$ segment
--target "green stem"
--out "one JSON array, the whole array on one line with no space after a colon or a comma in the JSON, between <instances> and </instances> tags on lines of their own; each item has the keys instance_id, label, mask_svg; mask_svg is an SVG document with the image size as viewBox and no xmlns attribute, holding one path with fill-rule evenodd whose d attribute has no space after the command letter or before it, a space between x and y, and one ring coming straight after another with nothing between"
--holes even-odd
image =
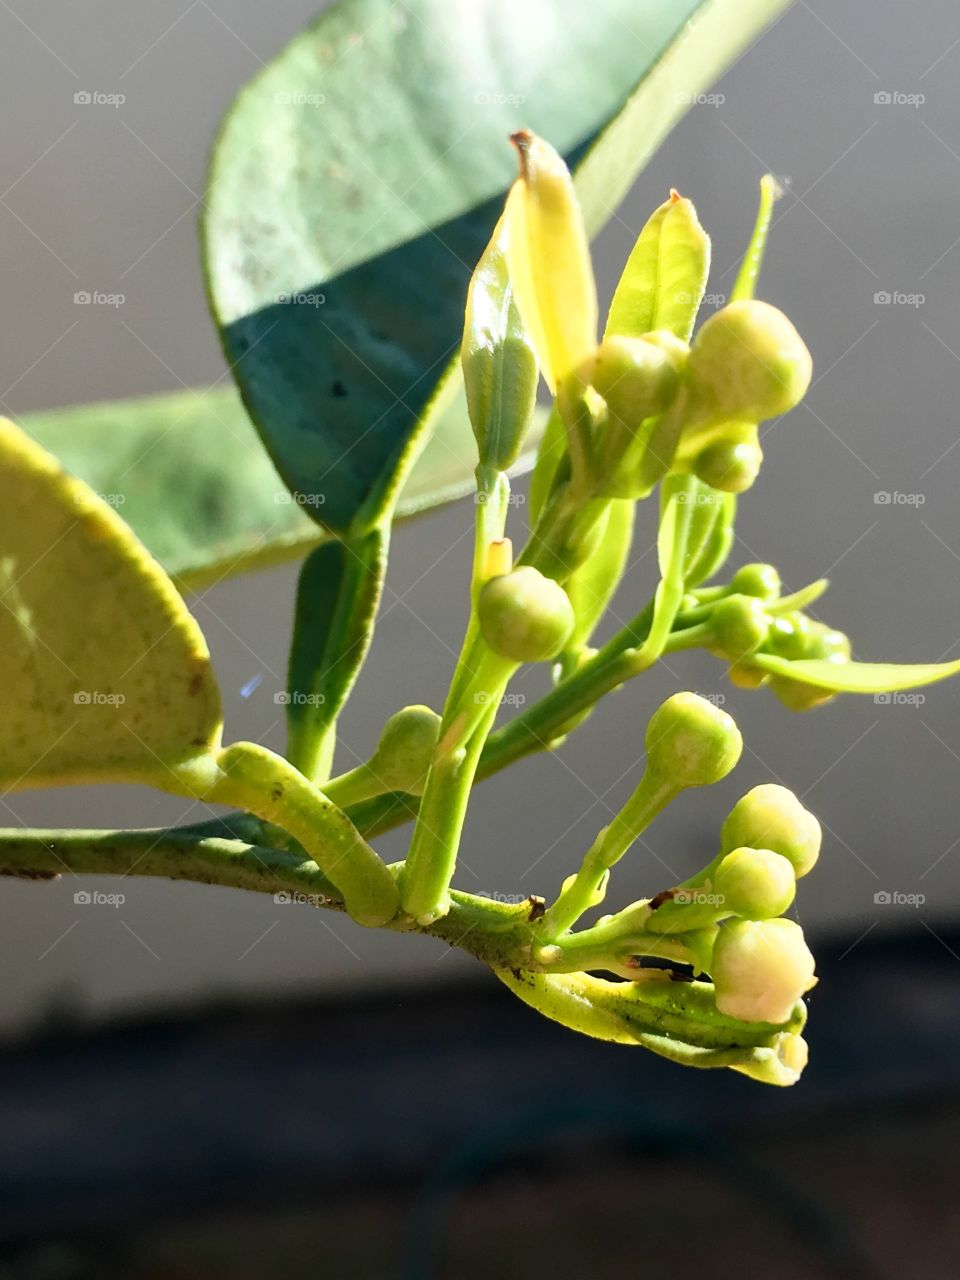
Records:
<instances>
[{"instance_id":1,"label":"green stem","mask_svg":"<svg viewBox=\"0 0 960 1280\"><path fill-rule=\"evenodd\" d=\"M348 817L291 764L260 745L240 742L223 749L214 757L204 757L179 767L172 783L169 774L156 778L158 786L208 802L241 806L266 822L274 823L295 838L339 891L351 916L360 923L374 927L386 924L398 911L399 897L393 875Z\"/></svg>"},{"instance_id":2,"label":"green stem","mask_svg":"<svg viewBox=\"0 0 960 1280\"><path fill-rule=\"evenodd\" d=\"M542 919L539 929L546 940L554 940L565 934L588 909L597 904L597 895L604 877L650 823L677 795L679 789L667 778L663 778L648 768L631 797L609 825L602 829L584 858L580 870L570 879Z\"/></svg>"}]
</instances>

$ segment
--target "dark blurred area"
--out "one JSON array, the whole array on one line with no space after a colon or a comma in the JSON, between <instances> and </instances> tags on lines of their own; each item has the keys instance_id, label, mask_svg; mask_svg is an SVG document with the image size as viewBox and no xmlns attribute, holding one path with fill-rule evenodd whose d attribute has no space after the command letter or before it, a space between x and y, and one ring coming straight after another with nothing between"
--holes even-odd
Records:
<instances>
[{"instance_id":1,"label":"dark blurred area","mask_svg":"<svg viewBox=\"0 0 960 1280\"><path fill-rule=\"evenodd\" d=\"M797 901L822 977L810 1000L811 1066L796 1088L776 1092L726 1072L694 1073L638 1052L581 1039L535 1016L468 959L424 940L365 932L339 917L276 905L266 896L129 878L122 910L75 909L74 884L2 884L0 904L0 1280L510 1279L536 1272L567 1280L643 1277L802 1280L950 1280L960 1273L960 1025L959 688L943 685L910 702L847 698L807 717L790 717L768 696L729 688L716 662L698 654L650 674L649 688L624 690L565 747L485 784L483 820L468 824L461 886L477 892L551 892L632 786L649 709L680 686L725 697L749 745L735 778L656 824L646 857L625 864L615 891L623 903L699 867L731 802L758 781L783 780L824 820L824 856ZM765 439L766 469L742 510L733 564L772 559L791 589L824 573L833 581L822 615L854 636L859 658L955 658L958 640L960 296L960 16L953 1L798 1L677 127L598 242L598 275L606 297L644 219L672 185L693 197L715 242L708 308L721 304L754 216L757 178L769 167L787 180L760 292L793 316L815 355L816 379L806 404ZM8 302L0 397L14 412L209 383L225 371L199 275L195 226L212 132L235 90L321 7L316 0L157 0L152 4L0 1L0 52L10 110L1 126L0 283ZM461 626L471 506L461 503L397 533L381 628L343 727L343 766L367 756L385 716L405 702L441 702ZM208 636L225 693L229 734L281 747L283 678L296 566L225 582L188 601ZM137 787L17 795L4 822L144 826L182 818L177 802ZM653 563L648 515L616 612L648 594ZM77 114L77 88L125 92L123 111ZM76 288L123 293L123 309L76 317ZM388 859L403 856L403 831L378 842Z\"/></svg>"},{"instance_id":2,"label":"dark blurred area","mask_svg":"<svg viewBox=\"0 0 960 1280\"><path fill-rule=\"evenodd\" d=\"M819 1280L951 1277L960 1244L955 1153L960 1134L960 1024L940 1019L960 998L960 968L944 970L937 940L866 942L848 957L850 941L834 939L820 948L821 985L810 1000L816 1029L813 1062L800 1085L785 1091L759 1087L730 1073L684 1071L653 1057L571 1035L522 1007L491 979L439 991L399 987L354 999L218 1006L173 1019L147 1015L92 1031L56 1025L0 1055L0 1128L5 1136L0 1199L0 1276L14 1280L246 1280L318 1276L387 1280L513 1280L534 1271L572 1280L638 1274Z\"/></svg>"}]
</instances>

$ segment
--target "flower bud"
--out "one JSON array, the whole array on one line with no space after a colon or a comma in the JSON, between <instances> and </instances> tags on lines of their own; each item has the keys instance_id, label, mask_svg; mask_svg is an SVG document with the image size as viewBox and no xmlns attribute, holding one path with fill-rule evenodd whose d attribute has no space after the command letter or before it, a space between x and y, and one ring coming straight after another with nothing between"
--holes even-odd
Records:
<instances>
[{"instance_id":1,"label":"flower bud","mask_svg":"<svg viewBox=\"0 0 960 1280\"><path fill-rule=\"evenodd\" d=\"M732 593L755 597L770 603L779 598L781 590L781 581L779 573L772 564L753 563L742 566L731 578L730 586Z\"/></svg>"},{"instance_id":2,"label":"flower bud","mask_svg":"<svg viewBox=\"0 0 960 1280\"><path fill-rule=\"evenodd\" d=\"M756 437L756 426L751 426L748 434L753 438L739 439L720 439L709 444L697 454L692 463L692 469L699 479L713 488L725 492L737 494L745 492L753 485L759 473L763 458L762 450Z\"/></svg>"},{"instance_id":3,"label":"flower bud","mask_svg":"<svg viewBox=\"0 0 960 1280\"><path fill-rule=\"evenodd\" d=\"M819 622L798 614L794 616L794 631L789 641L778 637L780 649L770 649L790 658L814 659L840 663L849 662L851 654L850 640L845 634ZM832 701L836 696L836 690L795 680L787 676L778 675L770 677L769 686L781 702L790 710L805 711ZM787 647L790 653L782 652Z\"/></svg>"},{"instance_id":4,"label":"flower bud","mask_svg":"<svg viewBox=\"0 0 960 1280\"><path fill-rule=\"evenodd\" d=\"M736 662L755 650L766 640L770 626L770 619L761 600L751 596L732 595L719 601L712 610L710 623L714 638L710 647L731 662Z\"/></svg>"},{"instance_id":5,"label":"flower bud","mask_svg":"<svg viewBox=\"0 0 960 1280\"><path fill-rule=\"evenodd\" d=\"M804 940L802 929L793 921L782 919L759 921L742 920L731 922L722 927L715 943L711 970L714 983L716 1006L719 1012L748 1022L784 1023L790 1016L796 1003L816 982L814 958Z\"/></svg>"},{"instance_id":6,"label":"flower bud","mask_svg":"<svg viewBox=\"0 0 960 1280\"><path fill-rule=\"evenodd\" d=\"M777 308L754 299L733 302L712 315L701 327L692 346L688 366L688 384L696 406L697 419L706 424L733 420L756 422L786 413L800 401L809 386L813 367L810 353L790 320Z\"/></svg>"},{"instance_id":7,"label":"flower bud","mask_svg":"<svg viewBox=\"0 0 960 1280\"><path fill-rule=\"evenodd\" d=\"M811 621L803 613L793 612L779 616L773 620L765 647L766 652L791 660L796 660L806 657L812 634Z\"/></svg>"},{"instance_id":8,"label":"flower bud","mask_svg":"<svg viewBox=\"0 0 960 1280\"><path fill-rule=\"evenodd\" d=\"M721 861L712 879L713 890L723 901L724 909L747 920L765 920L782 915L790 906L795 896L796 878L792 864L788 859L770 850L741 847L727 854Z\"/></svg>"},{"instance_id":9,"label":"flower bud","mask_svg":"<svg viewBox=\"0 0 960 1280\"><path fill-rule=\"evenodd\" d=\"M605 401L610 418L634 433L645 418L660 413L675 393L678 380L676 362L664 348L643 338L609 337L604 340L580 369L580 375Z\"/></svg>"},{"instance_id":10,"label":"flower bud","mask_svg":"<svg viewBox=\"0 0 960 1280\"><path fill-rule=\"evenodd\" d=\"M836 691L777 675L771 675L768 681L768 686L782 704L789 710L796 712L803 712L831 702L837 696Z\"/></svg>"},{"instance_id":11,"label":"flower bud","mask_svg":"<svg viewBox=\"0 0 960 1280\"><path fill-rule=\"evenodd\" d=\"M575 618L568 596L560 585L531 566L520 566L511 572L491 579L483 586L478 598L478 615L481 632L493 652L517 662L534 662L555 658L562 650L573 629Z\"/></svg>"},{"instance_id":12,"label":"flower bud","mask_svg":"<svg viewBox=\"0 0 960 1280\"><path fill-rule=\"evenodd\" d=\"M725 777L738 762L742 749L742 738L733 719L714 704L692 692L681 692L670 697L655 711L648 724L646 736L647 768L672 782L678 788L709 785Z\"/></svg>"},{"instance_id":13,"label":"flower bud","mask_svg":"<svg viewBox=\"0 0 960 1280\"><path fill-rule=\"evenodd\" d=\"M734 687L752 690L759 688L768 681L768 674L747 658L732 662L727 671L727 676Z\"/></svg>"},{"instance_id":14,"label":"flower bud","mask_svg":"<svg viewBox=\"0 0 960 1280\"><path fill-rule=\"evenodd\" d=\"M817 820L790 790L777 784L762 784L752 789L738 801L724 822L721 833L721 851L726 854L744 846L755 849L764 849L780 854L791 863L798 878L808 873L818 860L821 841L821 830Z\"/></svg>"},{"instance_id":15,"label":"flower bud","mask_svg":"<svg viewBox=\"0 0 960 1280\"><path fill-rule=\"evenodd\" d=\"M402 709L387 720L369 767L379 783L389 790L419 794L432 758L439 736L441 717L429 707L422 705L413 705Z\"/></svg>"}]
</instances>

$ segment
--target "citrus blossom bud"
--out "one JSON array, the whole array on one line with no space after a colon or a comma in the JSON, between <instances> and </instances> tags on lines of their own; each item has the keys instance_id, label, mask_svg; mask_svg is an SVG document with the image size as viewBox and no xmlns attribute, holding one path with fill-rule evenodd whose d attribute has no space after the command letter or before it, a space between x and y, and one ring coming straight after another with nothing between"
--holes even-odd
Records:
<instances>
[{"instance_id":1,"label":"citrus blossom bud","mask_svg":"<svg viewBox=\"0 0 960 1280\"><path fill-rule=\"evenodd\" d=\"M375 752L370 762L370 769L381 784L389 790L402 791L418 794L427 773L439 735L442 717L425 705L413 705L402 709L389 718L385 725Z\"/></svg>"},{"instance_id":2,"label":"citrus blossom bud","mask_svg":"<svg viewBox=\"0 0 960 1280\"><path fill-rule=\"evenodd\" d=\"M752 563L743 566L735 572L730 583L732 592L743 595L756 597L768 602L778 599L781 591L781 581L779 573L772 564Z\"/></svg>"},{"instance_id":3,"label":"citrus blossom bud","mask_svg":"<svg viewBox=\"0 0 960 1280\"><path fill-rule=\"evenodd\" d=\"M714 947L712 966L717 1011L729 1016L752 1022L783 1023L789 1018L798 999L815 984L815 963L799 925L790 920L774 919L761 921L742 920L731 922L721 928Z\"/></svg>"},{"instance_id":4,"label":"citrus blossom bud","mask_svg":"<svg viewBox=\"0 0 960 1280\"><path fill-rule=\"evenodd\" d=\"M646 737L647 765L649 770L671 780L678 788L709 785L720 780L734 768L742 751L742 738L733 719L714 704L692 692L681 692L670 697L655 711L648 724Z\"/></svg>"},{"instance_id":5,"label":"citrus blossom bud","mask_svg":"<svg viewBox=\"0 0 960 1280\"><path fill-rule=\"evenodd\" d=\"M718 602L712 611L710 623L714 638L711 647L731 662L736 662L759 647L766 639L771 624L762 600L751 596L732 595Z\"/></svg>"},{"instance_id":6,"label":"citrus blossom bud","mask_svg":"<svg viewBox=\"0 0 960 1280\"><path fill-rule=\"evenodd\" d=\"M551 659L561 651L572 631L575 621L573 609L566 593L560 585L531 566L520 566L511 572L491 579L483 586L478 599L478 617L483 636L493 651L516 662L533 662Z\"/></svg>"},{"instance_id":7,"label":"citrus blossom bud","mask_svg":"<svg viewBox=\"0 0 960 1280\"><path fill-rule=\"evenodd\" d=\"M779 657L795 660L806 657L812 632L810 620L803 613L794 612L781 615L773 621L765 648L769 652Z\"/></svg>"},{"instance_id":8,"label":"citrus blossom bud","mask_svg":"<svg viewBox=\"0 0 960 1280\"><path fill-rule=\"evenodd\" d=\"M725 854L744 846L769 850L782 855L791 863L797 877L807 874L816 863L820 852L821 834L819 822L789 789L776 784L761 784L750 791L739 800L724 822L721 833L721 850Z\"/></svg>"},{"instance_id":9,"label":"citrus blossom bud","mask_svg":"<svg viewBox=\"0 0 960 1280\"><path fill-rule=\"evenodd\" d=\"M748 438L740 439L720 439L709 444L697 454L692 463L692 469L699 479L713 488L728 493L743 493L753 485L759 473L763 458L762 450L756 437L756 426L748 424L745 434L738 423L737 435L746 434Z\"/></svg>"},{"instance_id":10,"label":"citrus blossom bud","mask_svg":"<svg viewBox=\"0 0 960 1280\"><path fill-rule=\"evenodd\" d=\"M678 379L675 362L663 348L642 338L611 337L604 340L587 361L581 366L580 375L605 401L610 417L628 428L631 432L636 430L644 419L660 412L674 395Z\"/></svg>"},{"instance_id":11,"label":"citrus blossom bud","mask_svg":"<svg viewBox=\"0 0 960 1280\"><path fill-rule=\"evenodd\" d=\"M692 346L688 366L688 383L701 421L714 423L729 420L759 421L786 413L800 401L809 386L813 367L810 353L790 320L777 308L756 300L735 301L713 314L701 327Z\"/></svg>"},{"instance_id":12,"label":"citrus blossom bud","mask_svg":"<svg viewBox=\"0 0 960 1280\"><path fill-rule=\"evenodd\" d=\"M793 867L788 859L770 850L741 847L727 854L720 863L713 877L713 889L722 900L724 909L747 920L762 920L779 916L789 908L795 896L796 879Z\"/></svg>"}]
</instances>

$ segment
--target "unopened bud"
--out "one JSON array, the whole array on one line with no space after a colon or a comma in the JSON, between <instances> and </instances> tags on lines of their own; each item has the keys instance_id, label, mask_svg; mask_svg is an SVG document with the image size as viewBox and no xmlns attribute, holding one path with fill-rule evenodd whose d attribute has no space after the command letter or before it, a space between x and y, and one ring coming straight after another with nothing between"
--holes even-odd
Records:
<instances>
[{"instance_id":1,"label":"unopened bud","mask_svg":"<svg viewBox=\"0 0 960 1280\"><path fill-rule=\"evenodd\" d=\"M770 850L783 856L791 863L798 878L808 873L818 860L821 842L821 831L819 822L790 790L777 784L762 784L752 789L738 801L724 822L721 834L721 850L726 854L741 847Z\"/></svg>"},{"instance_id":2,"label":"unopened bud","mask_svg":"<svg viewBox=\"0 0 960 1280\"><path fill-rule=\"evenodd\" d=\"M752 563L743 566L735 572L730 583L731 591L738 594L755 597L770 603L779 598L781 590L781 580L777 569L772 564Z\"/></svg>"},{"instance_id":3,"label":"unopened bud","mask_svg":"<svg viewBox=\"0 0 960 1280\"><path fill-rule=\"evenodd\" d=\"M731 662L736 662L760 647L766 639L770 626L770 620L762 600L752 596L733 595L719 601L712 610L710 623L714 638L710 647Z\"/></svg>"},{"instance_id":4,"label":"unopened bud","mask_svg":"<svg viewBox=\"0 0 960 1280\"><path fill-rule=\"evenodd\" d=\"M709 785L725 777L737 765L742 749L742 737L733 719L716 705L691 692L681 692L667 699L654 713L649 722L646 735L647 769L671 780L677 788Z\"/></svg>"},{"instance_id":5,"label":"unopened bud","mask_svg":"<svg viewBox=\"0 0 960 1280\"><path fill-rule=\"evenodd\" d=\"M561 652L573 629L575 618L568 596L560 585L531 566L520 566L509 573L491 579L483 586L478 599L478 614L481 632L493 652L516 662L535 662L554 658Z\"/></svg>"},{"instance_id":6,"label":"unopened bud","mask_svg":"<svg viewBox=\"0 0 960 1280\"><path fill-rule=\"evenodd\" d=\"M714 982L716 1005L719 1012L746 1021L779 1024L787 1021L800 997L815 984L815 960L805 942L801 927L789 919L774 919L761 921L738 920L722 926L714 947L711 974Z\"/></svg>"},{"instance_id":7,"label":"unopened bud","mask_svg":"<svg viewBox=\"0 0 960 1280\"><path fill-rule=\"evenodd\" d=\"M717 423L733 420L756 422L786 413L800 401L809 386L812 372L811 355L791 321L777 308L754 299L733 302L712 315L701 327L692 346L688 367L688 384L696 404L698 417L705 422Z\"/></svg>"},{"instance_id":8,"label":"unopened bud","mask_svg":"<svg viewBox=\"0 0 960 1280\"><path fill-rule=\"evenodd\" d=\"M756 426L752 424L738 424L732 438L721 438L710 443L697 454L692 463L692 469L699 479L713 488L725 492L737 494L745 492L752 486L758 476L763 459L763 454L757 438Z\"/></svg>"},{"instance_id":9,"label":"unopened bud","mask_svg":"<svg viewBox=\"0 0 960 1280\"><path fill-rule=\"evenodd\" d=\"M386 722L374 755L370 762L370 770L386 789L417 794L421 791L438 739L442 719L436 712L424 705L412 705L398 711Z\"/></svg>"},{"instance_id":10,"label":"unopened bud","mask_svg":"<svg viewBox=\"0 0 960 1280\"><path fill-rule=\"evenodd\" d=\"M606 403L609 416L632 432L636 432L643 420L660 412L674 395L678 380L676 362L663 347L643 338L613 337L604 340L581 367L580 375L584 382L593 387Z\"/></svg>"},{"instance_id":11,"label":"unopened bud","mask_svg":"<svg viewBox=\"0 0 960 1280\"><path fill-rule=\"evenodd\" d=\"M793 867L788 859L770 850L741 847L727 854L720 863L712 879L713 890L723 899L724 909L747 920L764 920L782 915L790 906L795 896L796 878Z\"/></svg>"}]
</instances>

